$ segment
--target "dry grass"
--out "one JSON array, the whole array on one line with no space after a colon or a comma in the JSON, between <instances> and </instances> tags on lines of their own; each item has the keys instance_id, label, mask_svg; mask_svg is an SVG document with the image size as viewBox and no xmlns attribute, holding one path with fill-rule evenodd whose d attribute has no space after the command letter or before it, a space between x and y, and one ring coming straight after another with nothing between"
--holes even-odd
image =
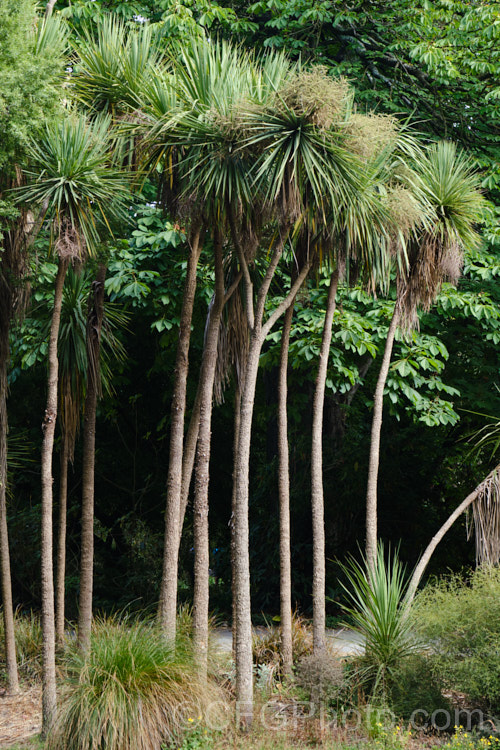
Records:
<instances>
[{"instance_id":1,"label":"dry grass","mask_svg":"<svg viewBox=\"0 0 500 750\"><path fill-rule=\"evenodd\" d=\"M282 677L282 665L280 652L281 648L281 626L271 626L263 636L257 635L253 636L253 656L257 669L262 665L266 665L272 670L274 678L279 679ZM312 631L310 625L301 615L294 613L292 619L292 643L293 659L295 663L305 656L311 654L313 650L313 642Z\"/></svg>"}]
</instances>

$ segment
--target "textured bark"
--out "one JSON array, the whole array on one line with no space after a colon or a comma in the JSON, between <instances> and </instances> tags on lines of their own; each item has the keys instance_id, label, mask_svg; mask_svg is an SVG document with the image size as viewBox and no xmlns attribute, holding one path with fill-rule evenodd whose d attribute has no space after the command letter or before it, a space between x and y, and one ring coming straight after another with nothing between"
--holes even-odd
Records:
<instances>
[{"instance_id":1,"label":"textured bark","mask_svg":"<svg viewBox=\"0 0 500 750\"><path fill-rule=\"evenodd\" d=\"M238 444L240 423L241 403L241 384L237 383L235 388L234 409L234 424L233 447L233 477L231 512L231 517L229 523L231 535L231 570L233 571L232 580L232 655L234 662L236 659L236 635L237 629L236 606L236 586L234 573L236 562L236 549L234 520L236 504L236 497L235 493L236 483L235 478L236 468L236 457L238 453Z\"/></svg>"},{"instance_id":2,"label":"textured bark","mask_svg":"<svg viewBox=\"0 0 500 750\"><path fill-rule=\"evenodd\" d=\"M100 347L105 295L104 285L107 269L104 264L100 264L96 278L92 286L92 294L87 321L87 350L88 364L83 433L82 495L81 544L80 585L78 631L78 644L83 649L88 649L90 645L92 618L94 536L94 498L95 476L95 438L97 403L100 392Z\"/></svg>"},{"instance_id":3,"label":"textured bark","mask_svg":"<svg viewBox=\"0 0 500 750\"><path fill-rule=\"evenodd\" d=\"M290 499L289 466L288 426L287 413L287 382L288 358L290 334L292 323L294 304L294 299L284 315L282 331L279 370L278 397L278 482L279 504L279 537L280 559L280 614L281 636L281 656L284 674L291 675L293 666L292 635L291 555L290 532Z\"/></svg>"},{"instance_id":4,"label":"textured bark","mask_svg":"<svg viewBox=\"0 0 500 750\"><path fill-rule=\"evenodd\" d=\"M179 536L178 540L179 546L181 540L184 521L189 498L189 494L194 466L199 432L200 422L201 393L204 387L202 382L203 370L203 363L193 406L189 425L184 444L181 491L180 511L179 520ZM211 312L210 310L208 314L207 326Z\"/></svg>"},{"instance_id":5,"label":"textured bark","mask_svg":"<svg viewBox=\"0 0 500 750\"><path fill-rule=\"evenodd\" d=\"M66 538L67 516L67 485L69 454L68 436L65 432L62 437L62 442L60 460L59 516L58 529L57 567L56 588L56 642L60 648L63 644L64 638L65 616L65 579L66 557Z\"/></svg>"},{"instance_id":6,"label":"textured bark","mask_svg":"<svg viewBox=\"0 0 500 750\"><path fill-rule=\"evenodd\" d=\"M196 657L201 675L206 677L207 670L209 603L209 524L208 520L209 508L209 469L211 445L211 425L213 390L217 359L217 353L220 322L225 300L223 260L222 251L222 238L216 233L214 244L215 292L206 330L202 369L199 379L203 385L200 395L200 418L195 473L194 518L194 585L193 608L193 632Z\"/></svg>"},{"instance_id":7,"label":"textured bark","mask_svg":"<svg viewBox=\"0 0 500 750\"><path fill-rule=\"evenodd\" d=\"M159 607L159 621L168 638L174 639L176 632L177 589L180 525L180 510L182 483L184 424L186 401L186 389L188 370L188 359L192 317L197 277L197 267L201 249L201 226L194 230L191 241L180 321L179 339L174 374L174 384L171 408L171 424L165 526L163 567Z\"/></svg>"},{"instance_id":8,"label":"textured bark","mask_svg":"<svg viewBox=\"0 0 500 750\"><path fill-rule=\"evenodd\" d=\"M483 482L471 493L464 500L451 514L432 539L428 545L414 570L408 589L408 601L411 602L414 597L420 581L434 551L447 532L460 515L474 502L482 490ZM500 472L500 463L490 473L487 478L488 479L493 475Z\"/></svg>"},{"instance_id":9,"label":"textured bark","mask_svg":"<svg viewBox=\"0 0 500 750\"><path fill-rule=\"evenodd\" d=\"M239 709L239 716L242 726L250 727L253 717L253 681L252 636L250 586L249 541L248 492L251 431L255 390L260 352L263 342L261 330L252 333L245 371L245 380L241 395L240 418L238 441L238 449L235 459L235 496L233 520L234 528L234 611L236 672L236 693Z\"/></svg>"},{"instance_id":10,"label":"textured bark","mask_svg":"<svg viewBox=\"0 0 500 750\"><path fill-rule=\"evenodd\" d=\"M12 595L10 561L7 515L6 493L7 481L7 435L8 431L7 410L7 366L9 355L9 315L4 320L0 320L0 554L2 605L3 613L5 650L7 681L7 694L14 695L19 691L19 683L16 656L14 618Z\"/></svg>"},{"instance_id":11,"label":"textured bark","mask_svg":"<svg viewBox=\"0 0 500 750\"><path fill-rule=\"evenodd\" d=\"M52 725L56 710L55 629L54 602L52 515L53 511L53 484L52 467L54 436L57 416L58 366L57 346L61 314L62 295L68 260L64 258L59 258L55 283L54 302L49 339L48 356L48 382L47 401L42 429L43 435L41 462L42 496L41 540L41 584L42 658L42 735L46 736Z\"/></svg>"},{"instance_id":12,"label":"textured bark","mask_svg":"<svg viewBox=\"0 0 500 750\"><path fill-rule=\"evenodd\" d=\"M282 254L287 232L284 233L274 251L258 293L255 308L247 311L249 325L251 332L249 349L245 367L244 382L242 386L238 442L234 468L234 508L233 512L234 534L234 621L236 625L235 653L236 669L236 695L238 703L240 725L246 727L250 726L253 719L252 629L251 616L249 550L249 526L248 509L251 432L256 384L260 353L265 339L273 326L290 305L308 273L310 265L306 264L286 297L263 324L264 311L268 290ZM244 273L245 284L249 284L249 275ZM244 257L240 254L240 262L246 265Z\"/></svg>"},{"instance_id":13,"label":"textured bark","mask_svg":"<svg viewBox=\"0 0 500 750\"><path fill-rule=\"evenodd\" d=\"M321 654L325 649L325 632L326 620L325 597L325 543L322 444L323 416L326 383L329 353L332 335L332 326L336 303L336 295L338 284L339 274L337 269L331 276L326 308L313 402L312 423L311 470L312 539L313 543L313 646L315 654Z\"/></svg>"},{"instance_id":14,"label":"textured bark","mask_svg":"<svg viewBox=\"0 0 500 750\"><path fill-rule=\"evenodd\" d=\"M389 369L396 330L400 318L399 308L396 303L388 332L381 366L378 377L374 398L368 473L366 509L366 559L369 566L373 568L375 564L377 551L377 490L381 434L383 411L383 401L384 391Z\"/></svg>"}]
</instances>

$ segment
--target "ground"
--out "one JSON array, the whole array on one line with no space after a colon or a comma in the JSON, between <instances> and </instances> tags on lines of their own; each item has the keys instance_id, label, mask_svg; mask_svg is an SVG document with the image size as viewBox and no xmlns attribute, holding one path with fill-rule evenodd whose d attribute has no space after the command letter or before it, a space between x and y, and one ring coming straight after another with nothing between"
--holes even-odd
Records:
<instances>
[{"instance_id":1,"label":"ground","mask_svg":"<svg viewBox=\"0 0 500 750\"><path fill-rule=\"evenodd\" d=\"M0 748L7 748L23 744L40 733L41 729L41 686L23 686L19 695L15 696L6 696L4 691L0 692Z\"/></svg>"}]
</instances>

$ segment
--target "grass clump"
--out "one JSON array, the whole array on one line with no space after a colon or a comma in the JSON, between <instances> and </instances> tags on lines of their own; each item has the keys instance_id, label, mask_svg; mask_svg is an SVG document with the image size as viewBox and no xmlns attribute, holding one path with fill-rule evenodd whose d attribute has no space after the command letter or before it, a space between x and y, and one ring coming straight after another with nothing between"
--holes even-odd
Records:
<instances>
[{"instance_id":1,"label":"grass clump","mask_svg":"<svg viewBox=\"0 0 500 750\"><path fill-rule=\"evenodd\" d=\"M47 750L151 750L176 739L177 743L192 721L210 712L211 723L216 719L214 712L222 712L224 702L223 694L213 683L204 681L198 676L190 646L187 641L178 641L175 647L167 641L159 628L151 622L114 619L98 619L93 626L90 649L86 653L74 648L66 657L66 677L62 686L60 706L54 729L48 739Z\"/></svg>"},{"instance_id":2,"label":"grass clump","mask_svg":"<svg viewBox=\"0 0 500 750\"><path fill-rule=\"evenodd\" d=\"M42 632L39 616L32 612L23 613L18 609L15 614L14 623L17 665L20 677L29 681L37 681L41 679L42 659ZM0 639L3 644L0 652L1 666L5 670L5 649L3 645L4 638L4 627L3 612L0 612Z\"/></svg>"}]
</instances>

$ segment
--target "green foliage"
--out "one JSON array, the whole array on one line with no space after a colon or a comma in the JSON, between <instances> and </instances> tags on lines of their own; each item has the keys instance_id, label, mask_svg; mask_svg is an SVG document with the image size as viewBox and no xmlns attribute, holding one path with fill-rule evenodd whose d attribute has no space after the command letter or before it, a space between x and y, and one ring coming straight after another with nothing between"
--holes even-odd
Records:
<instances>
[{"instance_id":1,"label":"green foliage","mask_svg":"<svg viewBox=\"0 0 500 750\"><path fill-rule=\"evenodd\" d=\"M31 166L25 172L31 179L31 184L19 192L19 200L39 205L50 217L57 244L57 253L67 257L83 257L87 249L89 253L95 252L104 234L110 231L110 222L113 216L125 216L124 210L129 197L124 175L109 165L109 152L112 145L111 119L103 116L91 124L84 115L70 114L62 119L47 123L43 134L36 140L31 140L28 151Z\"/></svg>"},{"instance_id":2,"label":"green foliage","mask_svg":"<svg viewBox=\"0 0 500 750\"><path fill-rule=\"evenodd\" d=\"M362 667L362 677L371 685L372 697L387 700L396 667L416 651L416 643L412 631L409 606L406 598L407 584L402 566L396 554L389 556L386 564L383 545L380 541L377 550L377 554L373 569L364 560L362 565L353 559L341 567L349 583L343 585L349 603L343 607L351 622L350 626L365 638L365 654L360 660Z\"/></svg>"},{"instance_id":3,"label":"green foliage","mask_svg":"<svg viewBox=\"0 0 500 750\"><path fill-rule=\"evenodd\" d=\"M192 653L188 642L167 643L163 634L154 624L143 621L119 620L115 618L95 621L89 651L85 653L78 649L70 650L65 663L66 676L63 683L60 708L54 729L47 743L49 750L80 750L102 745L111 750L145 750L181 736L189 725L189 719L203 714L211 701L222 700L222 695L212 683L204 683L197 675Z\"/></svg>"},{"instance_id":4,"label":"green foliage","mask_svg":"<svg viewBox=\"0 0 500 750\"><path fill-rule=\"evenodd\" d=\"M46 119L53 117L60 107L57 86L62 80L64 69L63 59L64 37L60 32L61 23L55 20L44 22L36 13L36 4L31 0L1 0L0 7L0 187L5 187L6 181L13 176L14 162L22 160L31 138L41 131Z\"/></svg>"},{"instance_id":5,"label":"green foliage","mask_svg":"<svg viewBox=\"0 0 500 750\"><path fill-rule=\"evenodd\" d=\"M417 625L422 638L428 643L432 658L433 671L448 689L464 692L469 700L480 705L484 704L493 711L500 710L500 665L496 656L500 648L500 570L496 568L481 568L472 573L468 581L456 576L427 586L418 596L415 603Z\"/></svg>"},{"instance_id":6,"label":"green foliage","mask_svg":"<svg viewBox=\"0 0 500 750\"><path fill-rule=\"evenodd\" d=\"M389 700L392 711L400 719L407 720L411 718L418 722L419 714L413 714L417 709L421 709L431 716L435 710L450 710L450 703L443 695L443 685L438 676L432 670L432 659L424 653L413 653L396 665L392 673Z\"/></svg>"}]
</instances>

